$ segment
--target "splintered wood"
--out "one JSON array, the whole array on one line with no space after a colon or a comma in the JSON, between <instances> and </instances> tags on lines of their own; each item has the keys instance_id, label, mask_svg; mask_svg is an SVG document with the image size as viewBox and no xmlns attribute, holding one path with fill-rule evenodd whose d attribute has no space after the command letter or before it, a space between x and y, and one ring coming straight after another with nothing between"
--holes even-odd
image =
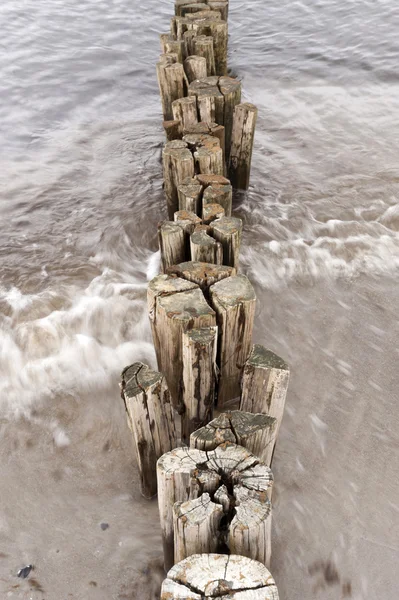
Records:
<instances>
[{"instance_id":1,"label":"splintered wood","mask_svg":"<svg viewBox=\"0 0 399 600\"><path fill-rule=\"evenodd\" d=\"M160 373L153 371L145 364L138 362L126 368L122 371L121 394L124 401L127 415L128 424L133 434L136 450L141 482L141 491L144 497L149 498L153 497L157 492L156 477L156 462L161 455L175 447L177 440L170 394L164 376Z\"/></svg>"},{"instance_id":2,"label":"splintered wood","mask_svg":"<svg viewBox=\"0 0 399 600\"><path fill-rule=\"evenodd\" d=\"M260 560L265 564L269 563L271 550L270 536L271 510L270 495L274 477L268 466L246 449L238 445L226 442L207 452L190 448L178 448L162 456L157 463L158 496L161 524L163 535L166 569L173 563L176 550L175 541L177 534L173 529L173 510L176 502L186 502L198 498L204 493L208 493L215 503L220 503L223 509L223 523L215 533L217 540L216 545L214 537L208 539L206 544L202 538L195 547L195 539L190 545L190 552L205 551L211 552L215 547L237 549L243 555ZM184 540L178 540L179 558L184 551Z\"/></svg>"},{"instance_id":3,"label":"splintered wood","mask_svg":"<svg viewBox=\"0 0 399 600\"><path fill-rule=\"evenodd\" d=\"M198 429L191 434L190 439L190 447L202 450L213 450L219 445L225 442L232 442L241 445L260 458L266 465L270 466L273 452L277 427L277 419L264 414L255 414L239 411L230 411L220 415L205 426Z\"/></svg>"},{"instance_id":4,"label":"splintered wood","mask_svg":"<svg viewBox=\"0 0 399 600\"><path fill-rule=\"evenodd\" d=\"M183 560L170 569L162 585L161 600L220 600L224 598L231 600L279 600L278 590L274 580L267 568L259 562L245 557L232 554L228 556L221 554L213 553L209 554L195 554Z\"/></svg>"}]
</instances>

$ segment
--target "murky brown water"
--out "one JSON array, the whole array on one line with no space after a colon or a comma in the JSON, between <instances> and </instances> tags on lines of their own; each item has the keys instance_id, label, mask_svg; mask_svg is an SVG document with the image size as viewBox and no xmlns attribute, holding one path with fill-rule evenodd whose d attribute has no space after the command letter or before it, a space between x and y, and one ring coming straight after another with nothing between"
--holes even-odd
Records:
<instances>
[{"instance_id":1,"label":"murky brown water","mask_svg":"<svg viewBox=\"0 0 399 600\"><path fill-rule=\"evenodd\" d=\"M1 138L0 273L0 594L1 598L45 600L149 600L156 597L162 575L157 566L161 555L156 503L141 499L131 442L117 388L118 374L125 365L138 359L155 361L145 307L146 282L157 272L156 223L165 214L160 167L161 116L154 66L158 52L157 33L166 30L173 3L150 0L143 10L126 0L4 1L0 7L2 42L0 54L0 134ZM243 81L246 97L260 109L251 190L235 199L236 213L244 219L243 266L258 290L256 339L283 356L293 368L290 391L274 464L276 478L272 569L283 600L398 599L396 571L399 553L398 412L397 408L399 219L399 81L397 72L399 9L393 0L350 1L322 0L253 2L249 5L230 0L230 67ZM32 562L36 569L25 582L16 577L17 569Z\"/></svg>"}]
</instances>

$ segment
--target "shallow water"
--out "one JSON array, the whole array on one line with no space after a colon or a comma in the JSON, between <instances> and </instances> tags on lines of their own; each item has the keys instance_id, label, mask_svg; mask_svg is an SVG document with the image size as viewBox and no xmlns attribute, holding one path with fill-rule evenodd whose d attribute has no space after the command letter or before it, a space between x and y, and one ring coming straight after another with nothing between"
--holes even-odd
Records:
<instances>
[{"instance_id":1,"label":"shallow water","mask_svg":"<svg viewBox=\"0 0 399 600\"><path fill-rule=\"evenodd\" d=\"M166 31L173 3L150 0L143 11L126 0L6 1L1 4L0 103L1 168L0 241L0 454L0 597L19 599L155 599L162 576L156 503L141 499L130 437L117 388L119 371L134 360L155 361L144 301L147 282L157 271L156 224L165 213L160 166L161 116L154 66L158 53L157 33ZM399 555L398 412L395 401L398 384L397 274L399 263L399 171L399 91L397 70L399 9L392 0L356 1L253 2L247 5L231 0L229 67L242 80L246 98L260 107L251 190L235 198L236 213L245 220L242 266L256 286L258 297L256 339L284 357L292 367L290 391L273 467L276 478L272 568L282 600L350 598L396 600L399 590L394 571ZM36 569L25 582L15 576L19 568L32 562Z\"/></svg>"}]
</instances>

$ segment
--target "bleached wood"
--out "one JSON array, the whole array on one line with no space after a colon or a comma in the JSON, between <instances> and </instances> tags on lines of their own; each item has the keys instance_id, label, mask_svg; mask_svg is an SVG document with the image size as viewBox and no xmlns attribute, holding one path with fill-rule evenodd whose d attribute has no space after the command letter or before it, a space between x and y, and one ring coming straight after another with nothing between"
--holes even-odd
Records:
<instances>
[{"instance_id":1,"label":"bleached wood","mask_svg":"<svg viewBox=\"0 0 399 600\"><path fill-rule=\"evenodd\" d=\"M280 428L284 412L285 401L289 382L290 372L289 367L283 359L261 345L255 344L252 348L250 355L244 367L242 383L242 392L241 396L240 409L244 411L252 412L265 413L277 419L277 425L275 438L276 440Z\"/></svg>"},{"instance_id":2,"label":"bleached wood","mask_svg":"<svg viewBox=\"0 0 399 600\"><path fill-rule=\"evenodd\" d=\"M190 556L176 564L168 573L162 585L161 600L279 600L278 590L274 580L268 569L260 562L239 555L209 554L204 553Z\"/></svg>"},{"instance_id":3,"label":"bleached wood","mask_svg":"<svg viewBox=\"0 0 399 600\"><path fill-rule=\"evenodd\" d=\"M180 122L180 131L182 135L185 128L190 127L198 122L197 113L197 102L195 96L188 96L188 97L177 99L172 104L173 119Z\"/></svg>"},{"instance_id":4,"label":"bleached wood","mask_svg":"<svg viewBox=\"0 0 399 600\"><path fill-rule=\"evenodd\" d=\"M193 261L217 264L222 264L223 254L222 245L204 231L199 231L197 230L192 233L190 237L190 248L191 258Z\"/></svg>"},{"instance_id":5,"label":"bleached wood","mask_svg":"<svg viewBox=\"0 0 399 600\"><path fill-rule=\"evenodd\" d=\"M201 35L195 37L193 41L194 47L194 52L196 55L204 57L206 59L207 71L207 75L211 76L216 74L215 62L214 49L214 40L212 36Z\"/></svg>"},{"instance_id":6,"label":"bleached wood","mask_svg":"<svg viewBox=\"0 0 399 600\"><path fill-rule=\"evenodd\" d=\"M188 444L192 432L212 420L215 400L215 392L217 376L216 358L217 348L217 326L199 329L193 329L183 333L182 344L183 366L183 387L182 394L184 409L182 416L182 440Z\"/></svg>"},{"instance_id":7,"label":"bleached wood","mask_svg":"<svg viewBox=\"0 0 399 600\"><path fill-rule=\"evenodd\" d=\"M169 570L174 563L174 541L173 518L173 507L176 502L182 502L198 497L200 493L200 488L199 483L195 476L197 465L205 462L207 458L206 453L200 451L188 449L184 447L175 449L160 457L157 463L157 473L158 503L163 544L165 570Z\"/></svg>"},{"instance_id":8,"label":"bleached wood","mask_svg":"<svg viewBox=\"0 0 399 600\"><path fill-rule=\"evenodd\" d=\"M242 220L234 217L222 217L222 218L215 220L210 224L212 236L223 245L223 264L233 266L237 271L239 264L239 255L241 242L242 228Z\"/></svg>"},{"instance_id":9,"label":"bleached wood","mask_svg":"<svg viewBox=\"0 0 399 600\"><path fill-rule=\"evenodd\" d=\"M168 267L184 262L186 255L186 242L183 228L176 223L171 221L164 221L158 225L158 239L161 258L161 265L162 273L166 273Z\"/></svg>"},{"instance_id":10,"label":"bleached wood","mask_svg":"<svg viewBox=\"0 0 399 600\"><path fill-rule=\"evenodd\" d=\"M178 186L178 190L179 210L184 210L193 212L200 216L201 212L202 202L202 186L195 178L185 180Z\"/></svg>"},{"instance_id":11,"label":"bleached wood","mask_svg":"<svg viewBox=\"0 0 399 600\"><path fill-rule=\"evenodd\" d=\"M235 508L235 515L229 527L228 538L228 547L233 554L237 554L257 560L269 567L271 556L271 504L268 498L260 498L252 495L251 491L244 487L238 486L234 486Z\"/></svg>"},{"instance_id":12,"label":"bleached wood","mask_svg":"<svg viewBox=\"0 0 399 600\"><path fill-rule=\"evenodd\" d=\"M218 407L223 407L227 402L240 396L240 383L245 363L250 353L256 301L254 289L246 276L242 275L235 276L225 279L211 286L209 290L211 303L217 314L217 323L219 327L220 340L218 362L220 369L220 376L218 396Z\"/></svg>"},{"instance_id":13,"label":"bleached wood","mask_svg":"<svg viewBox=\"0 0 399 600\"><path fill-rule=\"evenodd\" d=\"M202 211L202 219L205 224L209 224L213 221L222 217L225 216L225 211L223 207L219 204L215 203L205 204L204 203Z\"/></svg>"},{"instance_id":14,"label":"bleached wood","mask_svg":"<svg viewBox=\"0 0 399 600\"><path fill-rule=\"evenodd\" d=\"M197 149L194 153L194 157L196 168L198 172L208 174L213 173L223 175L225 171L224 166L223 153L222 148L214 146L210 148L206 147L201 147Z\"/></svg>"},{"instance_id":15,"label":"bleached wood","mask_svg":"<svg viewBox=\"0 0 399 600\"><path fill-rule=\"evenodd\" d=\"M205 57L190 54L192 55L188 55L184 62L184 67L187 78L189 83L195 80L205 78L207 75L207 62ZM187 47L186 52L190 49Z\"/></svg>"},{"instance_id":16,"label":"bleached wood","mask_svg":"<svg viewBox=\"0 0 399 600\"><path fill-rule=\"evenodd\" d=\"M208 11L203 13L199 12L186 15L188 23L186 27L195 31L197 36L203 35L212 36L213 38L216 75L226 75L227 71L227 53L228 31L227 23L221 19L221 14L217 11Z\"/></svg>"},{"instance_id":17,"label":"bleached wood","mask_svg":"<svg viewBox=\"0 0 399 600\"><path fill-rule=\"evenodd\" d=\"M141 492L145 498L152 498L157 493L156 470L156 463L159 457L173 448L177 442L173 411L169 391L164 376L160 373L153 371L145 364L138 362L124 369L122 373L121 394L125 404L128 423L133 435L136 450L141 486Z\"/></svg>"},{"instance_id":18,"label":"bleached wood","mask_svg":"<svg viewBox=\"0 0 399 600\"><path fill-rule=\"evenodd\" d=\"M201 262L187 261L168 269L168 273L198 284L206 296L209 287L218 281L236 274L235 270L232 268L227 266Z\"/></svg>"},{"instance_id":19,"label":"bleached wood","mask_svg":"<svg viewBox=\"0 0 399 600\"><path fill-rule=\"evenodd\" d=\"M164 188L166 199L169 219L173 221L174 214L178 209L178 186L187 178L193 177L194 173L194 160L192 154L188 148L187 143L182 140L174 140L165 144L162 154L164 183Z\"/></svg>"},{"instance_id":20,"label":"bleached wood","mask_svg":"<svg viewBox=\"0 0 399 600\"><path fill-rule=\"evenodd\" d=\"M252 502L252 497L269 507L269 496L271 492L273 481L273 476L271 470L255 456L243 447L230 443L223 443L214 450L206 453L195 449L183 448L176 449L163 455L157 462L158 496L161 525L164 542L166 569L173 559L174 546L172 524L172 510L175 502L182 502L199 497L206 492L216 499L220 499L222 506L226 506L226 490L222 489L220 493L216 493L220 485L232 490L231 502L236 503L238 496L241 505ZM224 517L224 523L217 533L217 537L221 545L229 540L228 532L234 516L234 511L229 510ZM242 496L247 492L248 501ZM261 529L263 524L259 521Z\"/></svg>"},{"instance_id":21,"label":"bleached wood","mask_svg":"<svg viewBox=\"0 0 399 600\"><path fill-rule=\"evenodd\" d=\"M172 282L172 276L162 280L160 275L149 283L149 302L152 306L149 317L152 321L153 338L157 356L159 370L165 375L171 395L173 405L176 410L182 410L182 370L183 366L182 355L182 333L193 328L209 327L216 325L215 313L206 301L201 290L196 284L177 278Z\"/></svg>"},{"instance_id":22,"label":"bleached wood","mask_svg":"<svg viewBox=\"0 0 399 600\"><path fill-rule=\"evenodd\" d=\"M203 207L207 204L218 204L222 206L224 210L226 217L231 217L232 207L232 186L229 184L222 185L218 184L212 184L205 189L203 195Z\"/></svg>"},{"instance_id":23,"label":"bleached wood","mask_svg":"<svg viewBox=\"0 0 399 600\"><path fill-rule=\"evenodd\" d=\"M185 6L193 4L197 4L201 3L202 4L201 0L195 1L197 0L175 0L175 15L177 16L181 16L181 13Z\"/></svg>"},{"instance_id":24,"label":"bleached wood","mask_svg":"<svg viewBox=\"0 0 399 600\"><path fill-rule=\"evenodd\" d=\"M218 544L217 534L223 513L223 508L219 505L212 502L208 493L204 493L199 498L182 502L178 502L174 504L173 512L174 530L174 562L176 563L193 554L205 552L216 552Z\"/></svg>"},{"instance_id":25,"label":"bleached wood","mask_svg":"<svg viewBox=\"0 0 399 600\"><path fill-rule=\"evenodd\" d=\"M230 411L223 413L211 421L205 426L198 429L191 434L190 439L190 447L202 450L212 450L222 443L227 442L232 442L241 445L257 456L268 466L270 466L274 445L277 426L277 419L264 414L255 414L239 411Z\"/></svg>"},{"instance_id":26,"label":"bleached wood","mask_svg":"<svg viewBox=\"0 0 399 600\"><path fill-rule=\"evenodd\" d=\"M257 115L257 109L253 104L247 103L243 103L235 106L234 112L230 154L229 163L229 176L233 186L237 189L248 189L249 185L252 156Z\"/></svg>"},{"instance_id":27,"label":"bleached wood","mask_svg":"<svg viewBox=\"0 0 399 600\"><path fill-rule=\"evenodd\" d=\"M170 64L165 67L164 71L166 83L166 94L165 101L166 115L164 115L164 120L173 119L172 102L186 95L187 87L187 83L184 71L183 64L179 63Z\"/></svg>"}]
</instances>

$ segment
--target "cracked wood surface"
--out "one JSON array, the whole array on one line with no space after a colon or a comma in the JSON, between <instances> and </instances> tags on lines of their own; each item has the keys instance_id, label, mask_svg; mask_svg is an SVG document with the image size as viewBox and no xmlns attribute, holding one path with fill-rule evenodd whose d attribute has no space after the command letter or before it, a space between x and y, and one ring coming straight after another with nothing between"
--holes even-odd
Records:
<instances>
[{"instance_id":1,"label":"cracked wood surface","mask_svg":"<svg viewBox=\"0 0 399 600\"><path fill-rule=\"evenodd\" d=\"M278 600L279 596L274 579L266 567L261 563L251 559L233 554L229 556L210 553L212 554L195 554L176 564L167 574L167 579L163 582L160 600Z\"/></svg>"}]
</instances>

